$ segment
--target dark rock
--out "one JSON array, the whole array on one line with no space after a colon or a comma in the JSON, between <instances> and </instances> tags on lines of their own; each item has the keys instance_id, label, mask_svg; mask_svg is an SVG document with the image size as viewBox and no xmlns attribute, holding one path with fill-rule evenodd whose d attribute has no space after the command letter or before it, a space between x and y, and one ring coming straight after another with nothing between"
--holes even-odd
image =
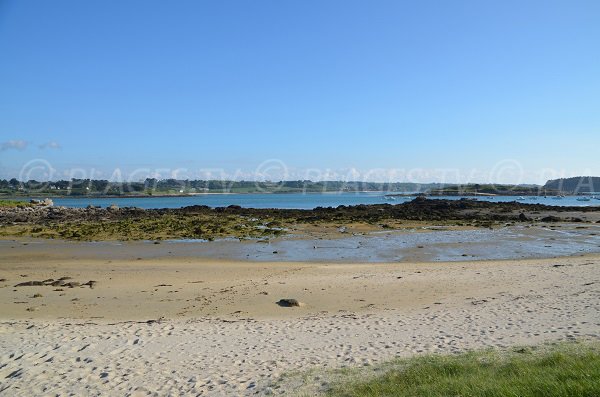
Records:
<instances>
[{"instance_id":1,"label":"dark rock","mask_svg":"<svg viewBox=\"0 0 600 397\"><path fill-rule=\"evenodd\" d=\"M561 218L555 216L549 215L551 216L547 216L541 219L542 222L560 222L561 220Z\"/></svg>"},{"instance_id":2,"label":"dark rock","mask_svg":"<svg viewBox=\"0 0 600 397\"><path fill-rule=\"evenodd\" d=\"M97 281L91 280L86 283L82 284L82 286L88 286L93 289L94 287L97 283Z\"/></svg>"},{"instance_id":3,"label":"dark rock","mask_svg":"<svg viewBox=\"0 0 600 397\"><path fill-rule=\"evenodd\" d=\"M26 281L28 282L19 283L14 286L15 287L34 286L42 286L45 284L41 281Z\"/></svg>"},{"instance_id":4,"label":"dark rock","mask_svg":"<svg viewBox=\"0 0 600 397\"><path fill-rule=\"evenodd\" d=\"M298 300L291 298L283 298L285 299L280 299L277 303L279 306L284 307L297 307L301 306L301 304Z\"/></svg>"}]
</instances>

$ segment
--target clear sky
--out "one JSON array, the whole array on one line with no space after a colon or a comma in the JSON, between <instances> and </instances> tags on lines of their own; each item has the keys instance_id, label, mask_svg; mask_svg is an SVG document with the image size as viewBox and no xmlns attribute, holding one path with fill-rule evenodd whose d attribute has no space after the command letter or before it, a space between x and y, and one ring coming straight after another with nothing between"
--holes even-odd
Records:
<instances>
[{"instance_id":1,"label":"clear sky","mask_svg":"<svg viewBox=\"0 0 600 397\"><path fill-rule=\"evenodd\" d=\"M149 174L195 178L225 176L236 178L352 179L412 181L537 182L553 177L600 173L600 1L444 1L351 1L347 0L257 1L14 1L0 0L0 178L42 175L49 167L53 179L75 177L139 179Z\"/></svg>"}]
</instances>

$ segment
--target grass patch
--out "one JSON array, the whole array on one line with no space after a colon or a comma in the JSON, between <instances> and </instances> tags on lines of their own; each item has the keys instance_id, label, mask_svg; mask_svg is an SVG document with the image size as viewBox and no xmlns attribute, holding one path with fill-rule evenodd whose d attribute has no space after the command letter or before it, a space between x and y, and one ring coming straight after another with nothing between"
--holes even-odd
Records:
<instances>
[{"instance_id":1,"label":"grass patch","mask_svg":"<svg viewBox=\"0 0 600 397\"><path fill-rule=\"evenodd\" d=\"M15 200L0 200L0 208L5 207L24 207L31 206L31 204L25 201Z\"/></svg>"},{"instance_id":2,"label":"grass patch","mask_svg":"<svg viewBox=\"0 0 600 397\"><path fill-rule=\"evenodd\" d=\"M600 396L600 344L589 344L569 343L537 348L524 348L501 352L494 350L471 352L458 355L433 355L397 361L390 363L394 368L373 377L360 379L348 380L348 376L342 377L342 381L334 383L333 388L324 395L334 397L411 396L446 397L450 396L473 397L503 397L507 396L524 397L567 397L576 396L585 397Z\"/></svg>"}]
</instances>

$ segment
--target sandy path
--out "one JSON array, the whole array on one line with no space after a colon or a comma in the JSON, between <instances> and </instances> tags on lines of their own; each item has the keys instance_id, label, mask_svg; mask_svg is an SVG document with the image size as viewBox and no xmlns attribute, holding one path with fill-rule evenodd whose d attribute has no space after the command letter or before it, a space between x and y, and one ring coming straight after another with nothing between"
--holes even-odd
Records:
<instances>
[{"instance_id":1,"label":"sandy path","mask_svg":"<svg viewBox=\"0 0 600 397\"><path fill-rule=\"evenodd\" d=\"M24 288L1 287L2 305L0 331L0 393L7 395L168 395L240 395L291 391L271 385L282 373L321 367L332 368L351 365L366 365L377 361L424 352L450 352L479 347L537 343L542 341L600 337L600 256L519 261L435 264L367 265L259 264L229 263L176 263L165 274L163 262L115 264L115 269L106 269L98 264L62 263L57 271L84 279L89 276L108 277L105 273L124 272L110 280L100 280L97 288L70 288L67 302L75 296L84 301L86 293L117 295L117 299L104 300L96 306L77 311L76 319L57 319L57 314L73 303L49 302L32 312L24 311L23 304L5 303L5 299L18 299ZM186 293L197 294L197 284L186 283L197 278L198 267L202 269L204 281L212 290L226 284L233 288L208 305L215 312L203 317L201 308L178 315L179 303L162 308L168 319L159 322L120 322L128 316L147 321L160 301L137 290L160 279ZM24 271L32 278L53 273L58 263L2 264L2 277L11 278ZM303 308L281 308L273 303L285 293L307 303ZM90 320L90 313L103 312L105 318ZM141 306L121 314L133 302ZM272 288L267 295L259 295L262 288ZM8 306L17 306L20 310L8 311ZM269 285L259 285L267 277ZM122 275L130 275L126 283Z\"/></svg>"}]
</instances>

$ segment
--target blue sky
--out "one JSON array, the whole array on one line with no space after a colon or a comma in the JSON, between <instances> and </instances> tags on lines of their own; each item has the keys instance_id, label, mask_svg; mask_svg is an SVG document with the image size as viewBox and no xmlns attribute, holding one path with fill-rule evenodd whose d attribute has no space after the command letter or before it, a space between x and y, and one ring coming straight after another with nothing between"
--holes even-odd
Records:
<instances>
[{"instance_id":1,"label":"blue sky","mask_svg":"<svg viewBox=\"0 0 600 397\"><path fill-rule=\"evenodd\" d=\"M0 177L40 176L49 171L53 179L75 177L139 179L147 175L190 177L224 176L239 179L355 179L412 181L539 182L552 177L600 173L600 1L174 1L0 1Z\"/></svg>"}]
</instances>

